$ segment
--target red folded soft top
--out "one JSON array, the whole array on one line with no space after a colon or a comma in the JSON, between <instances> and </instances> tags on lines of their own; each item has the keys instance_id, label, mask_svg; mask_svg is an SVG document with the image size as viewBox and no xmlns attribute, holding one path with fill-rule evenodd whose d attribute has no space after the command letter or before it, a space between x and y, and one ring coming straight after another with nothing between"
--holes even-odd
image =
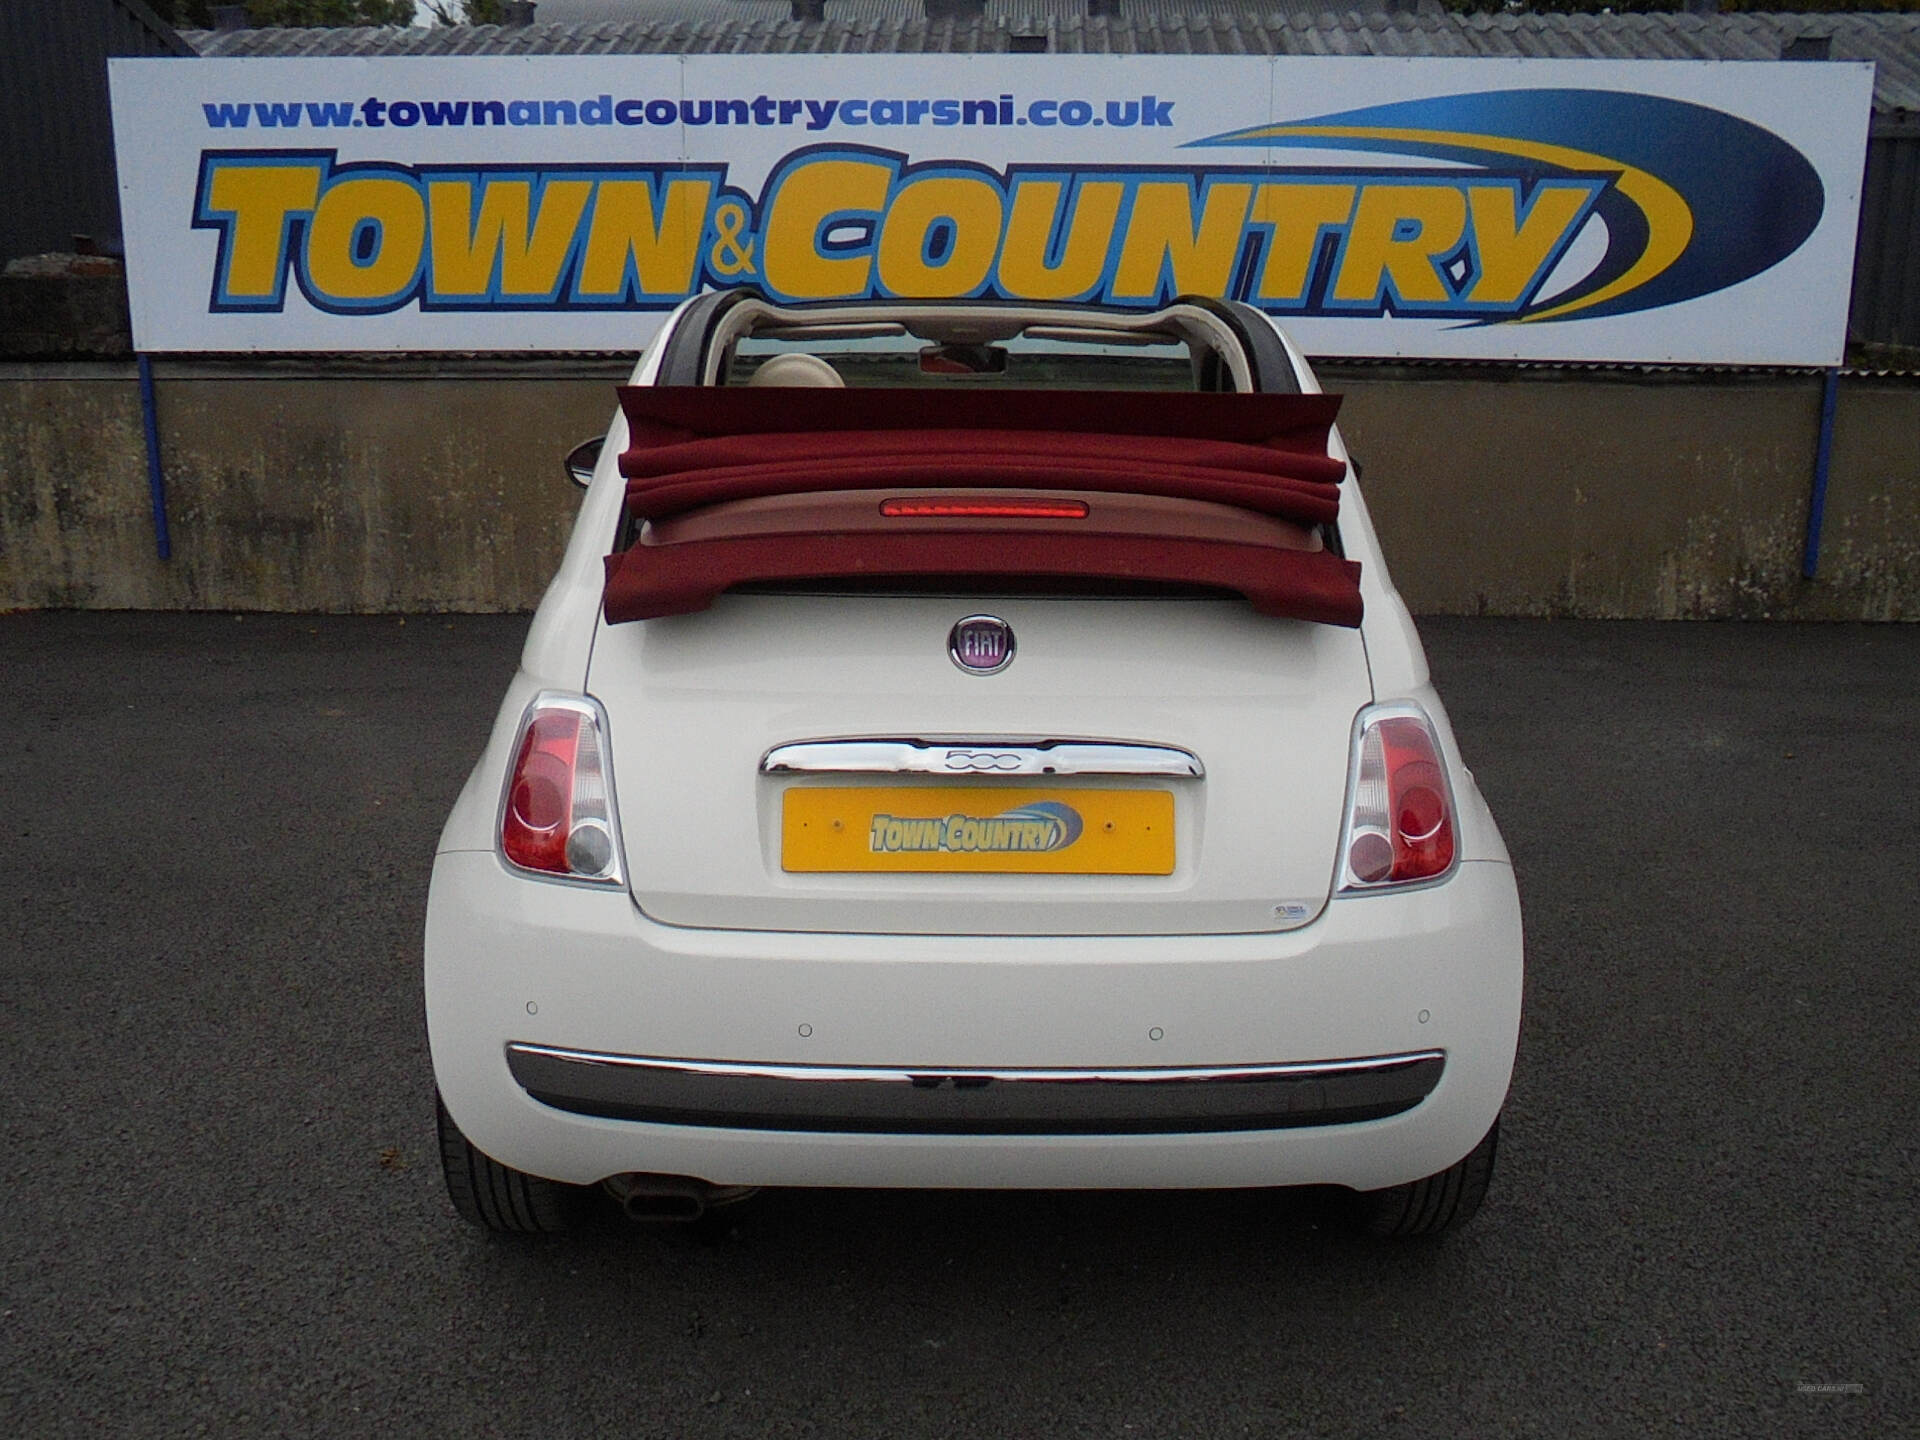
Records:
<instances>
[{"instance_id":1,"label":"red folded soft top","mask_svg":"<svg viewBox=\"0 0 1920 1440\"><path fill-rule=\"evenodd\" d=\"M622 387L632 444L620 459L632 518L651 523L629 548L608 558L607 617L614 622L703 609L719 591L740 583L848 578L1085 578L1206 585L1241 592L1264 612L1349 625L1359 622L1358 569L1307 537L1277 540L1255 525L1245 540L1221 538L1217 509L1227 506L1297 528L1335 520L1344 465L1326 453L1338 396L1144 392ZM928 520L925 507L886 506L886 525L833 523L836 507L789 507L795 529L770 538L764 507L734 535L725 521L769 497L928 490L1119 497L1158 497L1168 518L1165 532L1142 537L1138 524L1104 524L1107 507L1081 501L1079 516L1041 521L1006 515ZM671 520L700 512L699 538L673 540ZM1208 522L1182 534L1181 514L1205 510Z\"/></svg>"}]
</instances>

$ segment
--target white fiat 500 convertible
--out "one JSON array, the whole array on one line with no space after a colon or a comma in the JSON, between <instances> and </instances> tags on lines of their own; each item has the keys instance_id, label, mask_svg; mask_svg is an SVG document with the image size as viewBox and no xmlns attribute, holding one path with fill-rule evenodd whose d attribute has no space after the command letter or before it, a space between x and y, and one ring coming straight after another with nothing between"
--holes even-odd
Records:
<instances>
[{"instance_id":1,"label":"white fiat 500 convertible","mask_svg":"<svg viewBox=\"0 0 1920 1440\"><path fill-rule=\"evenodd\" d=\"M606 439L570 459L586 489L568 552L536 616L488 744L438 842L424 942L427 1012L448 1188L460 1214L495 1231L555 1231L602 1189L637 1216L690 1218L760 1187L1344 1187L1374 1234L1432 1234L1469 1219L1487 1192L1520 1020L1523 939L1514 876L1502 840L1460 756L1407 611L1392 586L1326 397L1299 351L1266 317L1242 305L1182 299L1153 314L970 303L790 309L738 290L682 305L635 369Z\"/></svg>"}]
</instances>

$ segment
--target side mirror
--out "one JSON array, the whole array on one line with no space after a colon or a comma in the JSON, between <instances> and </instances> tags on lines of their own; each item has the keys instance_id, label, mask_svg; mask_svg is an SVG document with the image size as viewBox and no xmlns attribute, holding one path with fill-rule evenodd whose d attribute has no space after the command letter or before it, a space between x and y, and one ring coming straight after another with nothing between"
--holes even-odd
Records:
<instances>
[{"instance_id":1,"label":"side mirror","mask_svg":"<svg viewBox=\"0 0 1920 1440\"><path fill-rule=\"evenodd\" d=\"M597 436L580 443L567 453L564 463L567 474L574 484L584 488L589 485L605 442L605 436Z\"/></svg>"}]
</instances>

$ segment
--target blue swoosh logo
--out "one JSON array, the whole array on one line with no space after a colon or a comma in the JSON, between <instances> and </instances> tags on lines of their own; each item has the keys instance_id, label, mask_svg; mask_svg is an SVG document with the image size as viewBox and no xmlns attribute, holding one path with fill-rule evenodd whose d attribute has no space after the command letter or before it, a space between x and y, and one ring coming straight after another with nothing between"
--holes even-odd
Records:
<instances>
[{"instance_id":1,"label":"blue swoosh logo","mask_svg":"<svg viewBox=\"0 0 1920 1440\"><path fill-rule=\"evenodd\" d=\"M1191 142L1194 147L1269 146L1411 154L1552 176L1598 177L1607 181L1593 207L1607 227L1607 252L1572 289L1521 309L1506 321L1619 316L1671 305L1729 288L1770 268L1797 250L1816 229L1825 208L1824 188L1811 162L1784 139L1749 121L1694 103L1628 92L1569 89L1529 89L1474 93L1374 106L1233 131Z\"/></svg>"}]
</instances>

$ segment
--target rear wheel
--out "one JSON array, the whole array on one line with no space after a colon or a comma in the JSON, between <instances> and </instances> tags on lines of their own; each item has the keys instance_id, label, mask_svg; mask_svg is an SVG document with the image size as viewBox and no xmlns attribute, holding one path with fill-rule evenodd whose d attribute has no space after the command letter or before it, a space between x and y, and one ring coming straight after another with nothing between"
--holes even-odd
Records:
<instances>
[{"instance_id":1,"label":"rear wheel","mask_svg":"<svg viewBox=\"0 0 1920 1440\"><path fill-rule=\"evenodd\" d=\"M1434 1236L1466 1223L1478 1211L1489 1189L1497 1147L1498 1119L1467 1157L1440 1173L1409 1183L1355 1196L1356 1219L1361 1229L1369 1235L1386 1238Z\"/></svg>"},{"instance_id":2,"label":"rear wheel","mask_svg":"<svg viewBox=\"0 0 1920 1440\"><path fill-rule=\"evenodd\" d=\"M584 1215L593 1194L591 1187L572 1186L515 1170L492 1159L472 1145L452 1120L443 1102L435 1095L439 1145L447 1191L455 1210L468 1222L500 1234L553 1234L567 1230Z\"/></svg>"}]
</instances>

